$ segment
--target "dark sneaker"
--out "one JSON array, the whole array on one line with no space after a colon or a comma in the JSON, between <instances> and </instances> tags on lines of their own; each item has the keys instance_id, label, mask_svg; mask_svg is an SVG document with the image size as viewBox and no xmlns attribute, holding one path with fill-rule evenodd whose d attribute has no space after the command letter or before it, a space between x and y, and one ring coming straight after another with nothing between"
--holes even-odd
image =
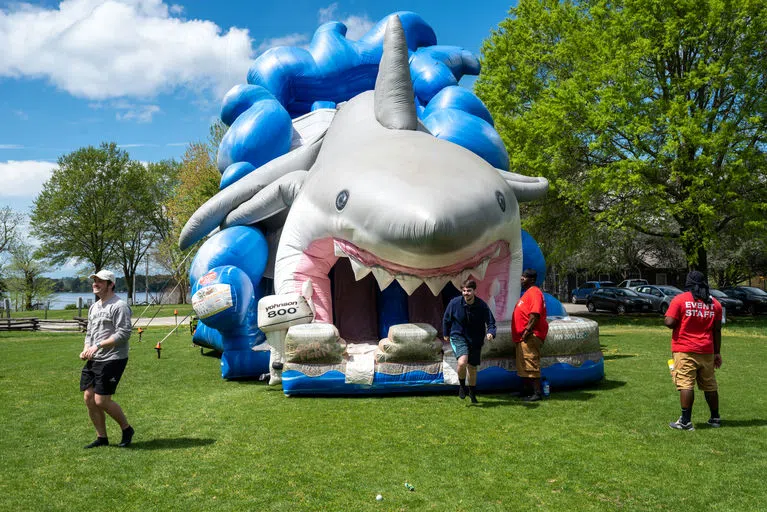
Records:
<instances>
[{"instance_id":1,"label":"dark sneaker","mask_svg":"<svg viewBox=\"0 0 767 512\"><path fill-rule=\"evenodd\" d=\"M84 447L84 449L89 449L109 445L109 443L108 438L97 437L97 439Z\"/></svg>"},{"instance_id":2,"label":"dark sneaker","mask_svg":"<svg viewBox=\"0 0 767 512\"><path fill-rule=\"evenodd\" d=\"M465 386L460 385L459 387L459 391L458 395L460 399L465 399L466 395L466 390Z\"/></svg>"},{"instance_id":3,"label":"dark sneaker","mask_svg":"<svg viewBox=\"0 0 767 512\"><path fill-rule=\"evenodd\" d=\"M471 403L475 404L479 402L478 401L474 392L470 391L469 390L469 395L471 402Z\"/></svg>"},{"instance_id":4,"label":"dark sneaker","mask_svg":"<svg viewBox=\"0 0 767 512\"><path fill-rule=\"evenodd\" d=\"M122 431L122 437L121 441L118 445L118 447L127 447L132 443L132 438L135 432L133 428L130 426Z\"/></svg>"},{"instance_id":5,"label":"dark sneaker","mask_svg":"<svg viewBox=\"0 0 767 512\"><path fill-rule=\"evenodd\" d=\"M542 396L538 393L534 393L534 394L522 398L522 401L527 402L533 402L542 400Z\"/></svg>"},{"instance_id":6,"label":"dark sneaker","mask_svg":"<svg viewBox=\"0 0 767 512\"><path fill-rule=\"evenodd\" d=\"M686 423L682 422L682 416L677 421L669 423L669 427L673 429L684 430L689 431L693 431L695 430L691 421Z\"/></svg>"},{"instance_id":7,"label":"dark sneaker","mask_svg":"<svg viewBox=\"0 0 767 512\"><path fill-rule=\"evenodd\" d=\"M708 425L713 428L717 428L721 427L721 418L710 418L707 422Z\"/></svg>"}]
</instances>

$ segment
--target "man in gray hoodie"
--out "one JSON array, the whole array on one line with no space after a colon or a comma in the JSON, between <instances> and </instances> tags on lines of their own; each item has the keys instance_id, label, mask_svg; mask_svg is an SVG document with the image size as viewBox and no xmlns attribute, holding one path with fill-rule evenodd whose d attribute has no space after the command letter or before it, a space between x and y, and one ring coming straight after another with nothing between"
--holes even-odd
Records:
<instances>
[{"instance_id":1,"label":"man in gray hoodie","mask_svg":"<svg viewBox=\"0 0 767 512\"><path fill-rule=\"evenodd\" d=\"M87 361L81 372L80 389L84 394L84 399L89 415L97 434L97 439L84 447L89 448L109 445L105 419L107 414L117 422L122 430L122 438L118 446L125 447L130 445L134 432L120 406L112 398L128 361L129 339L132 330L130 307L114 293L115 283L114 273L103 269L91 275L93 292L99 299L90 308L88 314L88 322L83 351L80 354L80 359Z\"/></svg>"}]
</instances>

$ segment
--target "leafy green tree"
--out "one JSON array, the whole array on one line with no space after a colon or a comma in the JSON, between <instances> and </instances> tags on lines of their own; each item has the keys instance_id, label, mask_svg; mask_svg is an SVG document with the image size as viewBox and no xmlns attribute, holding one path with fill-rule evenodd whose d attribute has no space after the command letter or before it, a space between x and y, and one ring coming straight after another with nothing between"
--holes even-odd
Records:
<instances>
[{"instance_id":1,"label":"leafy green tree","mask_svg":"<svg viewBox=\"0 0 767 512\"><path fill-rule=\"evenodd\" d=\"M21 214L15 211L9 206L0 208L0 254L8 250L16 240L18 235L18 230L23 218Z\"/></svg>"},{"instance_id":2,"label":"leafy green tree","mask_svg":"<svg viewBox=\"0 0 767 512\"><path fill-rule=\"evenodd\" d=\"M15 211L9 206L0 208L0 257L4 256L8 250L17 240L19 227L23 220L23 216L19 213ZM0 258L0 296L6 291L7 285L4 274L4 267L5 261Z\"/></svg>"},{"instance_id":3,"label":"leafy green tree","mask_svg":"<svg viewBox=\"0 0 767 512\"><path fill-rule=\"evenodd\" d=\"M218 192L221 176L216 164L216 153L221 140L226 131L226 126L217 121L210 128L208 140L204 142L194 142L189 145L177 168L175 179L166 183L172 190L162 212L162 217L158 219L158 225L163 227L161 239L157 246L154 256L161 266L172 275L178 288L182 303L186 303L186 298L189 288L189 270L191 263L190 259L199 247L200 242L182 252L178 247L178 237L185 223L198 207Z\"/></svg>"},{"instance_id":4,"label":"leafy green tree","mask_svg":"<svg viewBox=\"0 0 767 512\"><path fill-rule=\"evenodd\" d=\"M711 258L710 272L713 283L722 288L737 285L747 280L751 285L750 277L754 276L767 277L767 233L763 230L751 230L743 226L724 232L712 249ZM763 279L759 285L764 285Z\"/></svg>"},{"instance_id":5,"label":"leafy green tree","mask_svg":"<svg viewBox=\"0 0 767 512\"><path fill-rule=\"evenodd\" d=\"M172 161L144 164L133 161L127 165L121 177L119 187L122 192L117 205L123 216L120 235L115 241L115 255L124 275L129 298L134 296L134 277L140 264L157 242L167 235L167 228L162 221L164 214L164 203L169 199L172 189L169 184L175 179L177 164Z\"/></svg>"},{"instance_id":6,"label":"leafy green tree","mask_svg":"<svg viewBox=\"0 0 767 512\"><path fill-rule=\"evenodd\" d=\"M59 159L59 165L35 201L32 217L34 232L42 241L41 253L57 264L74 257L89 263L92 268L99 269L114 265L119 266L125 278L129 296L133 296L133 279L142 260L155 242L167 234L168 230L160 221L177 173L175 163L171 161L145 165L130 159L128 153L117 148L116 144L110 143L97 148L91 147L82 148Z\"/></svg>"},{"instance_id":7,"label":"leafy green tree","mask_svg":"<svg viewBox=\"0 0 767 512\"><path fill-rule=\"evenodd\" d=\"M105 144L97 148L91 146L79 149L59 158L58 165L35 200L31 217L33 232L41 242L40 252L54 263L63 263L73 257L86 261L94 269L104 268L115 261L115 244L122 234L126 216L120 207L123 200L122 194L131 192L123 190L123 175L131 164L128 154L113 143Z\"/></svg>"},{"instance_id":8,"label":"leafy green tree","mask_svg":"<svg viewBox=\"0 0 767 512\"><path fill-rule=\"evenodd\" d=\"M33 301L42 300L51 294L51 290L49 280L42 278L42 274L50 270L42 262L31 245L23 241L19 241L13 245L9 251L11 255L10 262L8 267L11 278L9 282L13 291L17 292L22 299L22 306L24 310L32 310Z\"/></svg>"},{"instance_id":9,"label":"leafy green tree","mask_svg":"<svg viewBox=\"0 0 767 512\"><path fill-rule=\"evenodd\" d=\"M684 252L688 267L708 270L708 252L724 230L741 225L764 230L767 226L767 160L765 150L767 99L767 10L762 0L621 0L617 2L602 0L521 0L482 46L483 70L474 88L491 112L510 154L512 170L526 174L548 176L551 186L548 203L555 212L574 207L593 221L611 228L675 241ZM579 237L591 223L575 225L573 220L564 222Z\"/></svg>"}]
</instances>

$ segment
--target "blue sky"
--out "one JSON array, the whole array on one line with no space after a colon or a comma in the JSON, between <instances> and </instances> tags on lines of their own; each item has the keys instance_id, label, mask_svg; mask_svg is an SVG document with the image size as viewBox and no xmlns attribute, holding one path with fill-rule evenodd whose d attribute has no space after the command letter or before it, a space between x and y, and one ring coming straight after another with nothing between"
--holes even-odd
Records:
<instances>
[{"instance_id":1,"label":"blue sky","mask_svg":"<svg viewBox=\"0 0 767 512\"><path fill-rule=\"evenodd\" d=\"M419 13L435 30L439 44L461 46L478 54L482 42L508 13L510 1L422 0L401 1L381 0L312 1L192 0L171 3L160 0L80 0L24 2L0 0L0 207L7 205L27 214L33 200L54 167L58 157L80 147L114 141L138 160L149 161L182 157L187 143L206 139L210 123L218 116L221 98L233 85L245 82L248 65L263 51L275 45L306 46L316 28L325 21L343 21L348 27L347 37L355 40L386 15L403 9ZM463 79L462 85L471 85L471 80Z\"/></svg>"}]
</instances>

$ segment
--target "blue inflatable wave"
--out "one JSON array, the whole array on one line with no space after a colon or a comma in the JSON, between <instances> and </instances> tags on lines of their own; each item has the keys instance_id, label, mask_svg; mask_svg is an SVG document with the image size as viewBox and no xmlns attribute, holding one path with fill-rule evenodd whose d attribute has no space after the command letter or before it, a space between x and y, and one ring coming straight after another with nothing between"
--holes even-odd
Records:
<instances>
[{"instance_id":1,"label":"blue inflatable wave","mask_svg":"<svg viewBox=\"0 0 767 512\"><path fill-rule=\"evenodd\" d=\"M247 83L235 86L222 101L221 120L230 127L219 146L218 167L223 174L221 188L229 185L270 160L288 152L293 134L291 119L320 108L334 108L338 104L374 87L382 52L387 16L356 42L346 39L346 26L338 22L327 23L318 28L308 49L293 47L278 47L268 50L256 59L248 72ZM482 103L472 92L457 85L463 75L478 75L480 68L479 60L470 52L459 47L437 45L433 29L416 13L397 12L404 29L410 53L410 69L419 117L435 136L459 144L480 156L499 169L508 170L509 160L504 144L494 128L490 114Z\"/></svg>"}]
</instances>

